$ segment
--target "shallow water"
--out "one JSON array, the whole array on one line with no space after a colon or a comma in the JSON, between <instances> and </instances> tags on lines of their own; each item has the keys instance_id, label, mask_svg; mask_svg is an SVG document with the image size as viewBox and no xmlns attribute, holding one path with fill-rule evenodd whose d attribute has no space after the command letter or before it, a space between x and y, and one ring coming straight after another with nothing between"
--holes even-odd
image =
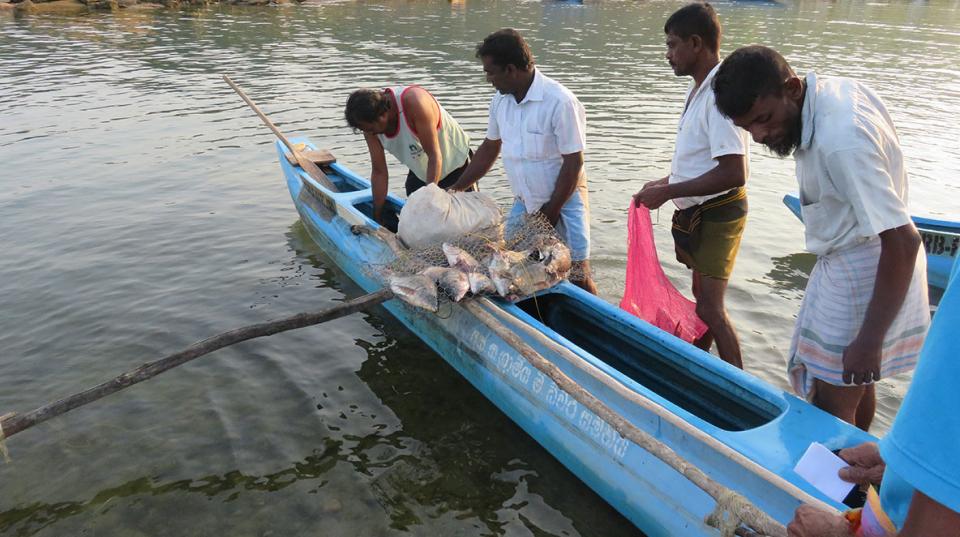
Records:
<instances>
[{"instance_id":1,"label":"shallow water","mask_svg":"<svg viewBox=\"0 0 960 537\"><path fill-rule=\"evenodd\" d=\"M574 90L587 107L594 264L603 297L616 303L622 291L625 260L625 210L631 193L667 170L686 81L675 78L663 59L662 24L677 2L384 2L331 2L276 8L214 8L192 11L124 11L75 17L0 15L0 412L29 410L226 329L328 305L361 292L311 243L298 219L276 165L270 134L218 76L228 72L286 132L307 135L359 172L367 171L365 145L342 122L344 96L355 87L418 83L431 89L479 144L491 92L471 51L478 40L500 26L516 26L528 36L542 70ZM0 535L635 535L636 530L578 481L381 308L316 327L235 346L11 439L14 463L0 466ZM959 74L954 63L960 52L960 2L874 3L832 2L718 4L727 35L724 50L756 41L776 45L798 69L861 77L883 96L898 126L911 175L911 205L917 215L950 216L960 192ZM740 332L748 371L785 388L784 360L812 257L803 253L802 228L779 201L795 188L791 162L771 158L754 145L748 227L729 293L729 311ZM886 431L909 381L883 380L875 433ZM655 229L667 274L684 290L690 279L672 258L666 209ZM505 204L510 197L499 166L482 184ZM401 192L403 168L392 163L393 191Z\"/></svg>"}]
</instances>

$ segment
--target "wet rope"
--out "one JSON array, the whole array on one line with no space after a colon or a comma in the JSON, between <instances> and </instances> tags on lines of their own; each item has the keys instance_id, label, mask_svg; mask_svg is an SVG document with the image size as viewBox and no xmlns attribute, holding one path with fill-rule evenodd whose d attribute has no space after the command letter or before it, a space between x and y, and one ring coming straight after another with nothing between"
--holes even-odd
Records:
<instances>
[{"instance_id":1,"label":"wet rope","mask_svg":"<svg viewBox=\"0 0 960 537\"><path fill-rule=\"evenodd\" d=\"M705 521L709 526L719 529L721 537L735 537L737 529L744 523L742 514L751 508L755 508L751 502L741 495L731 490L722 490L715 499L716 503L714 510L706 517Z\"/></svg>"}]
</instances>

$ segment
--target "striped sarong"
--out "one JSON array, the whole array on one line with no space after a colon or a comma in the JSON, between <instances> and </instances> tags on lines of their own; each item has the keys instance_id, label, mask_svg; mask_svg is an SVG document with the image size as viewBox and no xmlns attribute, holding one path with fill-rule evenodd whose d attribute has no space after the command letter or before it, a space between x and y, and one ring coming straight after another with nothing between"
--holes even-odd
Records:
<instances>
[{"instance_id":1,"label":"striped sarong","mask_svg":"<svg viewBox=\"0 0 960 537\"><path fill-rule=\"evenodd\" d=\"M798 316L789 354L788 373L793 388L801 396L811 400L814 377L833 385L843 386L843 352L859 333L873 292L881 249L880 240L876 237L854 247L819 257L812 271ZM930 316L926 275L926 257L922 251L918 255L913 277L902 307L887 332L884 340L881 363L881 378L914 370L930 321Z\"/></svg>"}]
</instances>

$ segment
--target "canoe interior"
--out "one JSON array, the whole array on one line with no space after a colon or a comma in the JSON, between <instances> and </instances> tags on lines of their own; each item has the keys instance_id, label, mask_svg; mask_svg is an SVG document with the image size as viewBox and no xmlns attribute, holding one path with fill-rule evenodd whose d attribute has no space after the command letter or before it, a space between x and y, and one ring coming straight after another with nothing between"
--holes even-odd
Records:
<instances>
[{"instance_id":1,"label":"canoe interior","mask_svg":"<svg viewBox=\"0 0 960 537\"><path fill-rule=\"evenodd\" d=\"M691 368L688 362L652 348L641 334L571 296L559 293L546 293L517 303L517 306L533 318L575 345L678 406L719 428L730 431L745 431L769 423L783 413L785 409L708 371Z\"/></svg>"},{"instance_id":2,"label":"canoe interior","mask_svg":"<svg viewBox=\"0 0 960 537\"><path fill-rule=\"evenodd\" d=\"M387 199L381 211L381 220L380 224L395 234L398 230L399 216L401 206L392 200ZM367 217L373 220L373 203L371 199L370 201L363 201L355 203L354 206Z\"/></svg>"}]
</instances>

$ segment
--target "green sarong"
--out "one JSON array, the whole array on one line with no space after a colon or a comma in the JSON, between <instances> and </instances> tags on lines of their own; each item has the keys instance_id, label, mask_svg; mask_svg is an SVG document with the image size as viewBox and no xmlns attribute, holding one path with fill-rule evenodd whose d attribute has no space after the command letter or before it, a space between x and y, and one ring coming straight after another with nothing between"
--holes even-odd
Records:
<instances>
[{"instance_id":1,"label":"green sarong","mask_svg":"<svg viewBox=\"0 0 960 537\"><path fill-rule=\"evenodd\" d=\"M673 216L672 231L678 261L703 275L714 278L727 280L732 272L746 221L747 213L746 191L744 187L738 187L720 196L710 199L699 205L676 211Z\"/></svg>"}]
</instances>

